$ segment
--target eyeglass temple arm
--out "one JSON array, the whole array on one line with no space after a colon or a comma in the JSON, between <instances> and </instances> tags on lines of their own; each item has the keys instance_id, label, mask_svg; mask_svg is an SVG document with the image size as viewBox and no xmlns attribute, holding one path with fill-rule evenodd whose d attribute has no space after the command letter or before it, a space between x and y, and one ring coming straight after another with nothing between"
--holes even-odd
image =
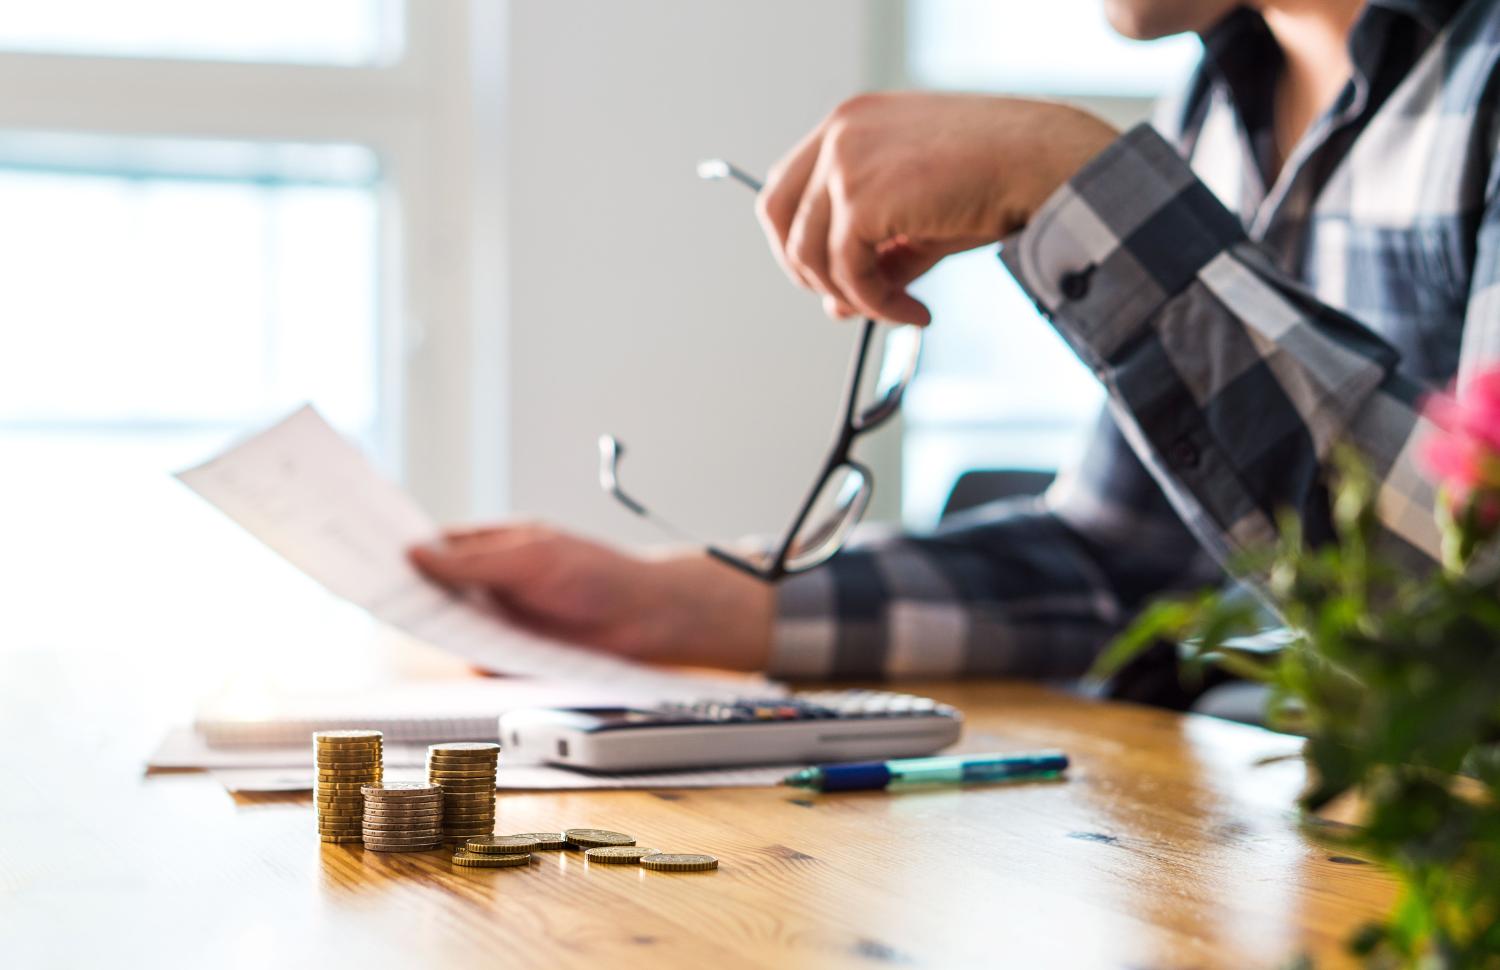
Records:
<instances>
[{"instance_id":1,"label":"eyeglass temple arm","mask_svg":"<svg viewBox=\"0 0 1500 970\"><path fill-rule=\"evenodd\" d=\"M687 542L703 546L709 554L725 564L763 580L774 579L773 571L762 568L713 544L705 542L648 509L645 505L625 492L619 482L619 465L624 453L624 446L613 435L600 436L598 443L600 455L599 470L600 486L611 496L632 512L668 534Z\"/></svg>"},{"instance_id":2,"label":"eyeglass temple arm","mask_svg":"<svg viewBox=\"0 0 1500 970\"><path fill-rule=\"evenodd\" d=\"M708 159L698 163L697 173L700 178L707 180L719 180L730 179L739 182L758 194L763 188L762 182L726 160L720 159Z\"/></svg>"}]
</instances>

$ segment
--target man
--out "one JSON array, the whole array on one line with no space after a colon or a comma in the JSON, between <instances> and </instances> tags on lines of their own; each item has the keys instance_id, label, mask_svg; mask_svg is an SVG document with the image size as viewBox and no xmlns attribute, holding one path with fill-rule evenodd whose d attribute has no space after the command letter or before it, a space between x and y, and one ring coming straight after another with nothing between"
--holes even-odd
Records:
<instances>
[{"instance_id":1,"label":"man","mask_svg":"<svg viewBox=\"0 0 1500 970\"><path fill-rule=\"evenodd\" d=\"M829 314L925 324L929 315L906 286L947 254L1002 240L1002 260L1109 391L1109 406L1083 463L1066 471L1041 503L997 505L933 535L889 538L846 551L825 567L771 588L696 554L640 559L537 525L454 532L441 547L415 550L414 561L437 580L487 589L515 619L550 634L651 661L714 665L803 677L996 673L1061 677L1083 671L1105 641L1153 596L1215 581L1237 552L1272 541L1280 511L1294 511L1312 542L1329 537L1329 454L1341 442L1359 448L1382 483L1380 513L1389 546L1415 569L1427 569L1439 553L1430 493L1411 463L1421 393L1500 353L1500 171L1494 164L1500 129L1500 11L1492 0L1263 0L1249 7L1222 0L1108 0L1112 23L1135 38L1195 30L1205 39L1205 63L1158 124L1119 135L1100 120L1070 107L990 97L899 93L861 97L842 105L777 164L759 202L771 248L792 279L820 295Z\"/></svg>"}]
</instances>

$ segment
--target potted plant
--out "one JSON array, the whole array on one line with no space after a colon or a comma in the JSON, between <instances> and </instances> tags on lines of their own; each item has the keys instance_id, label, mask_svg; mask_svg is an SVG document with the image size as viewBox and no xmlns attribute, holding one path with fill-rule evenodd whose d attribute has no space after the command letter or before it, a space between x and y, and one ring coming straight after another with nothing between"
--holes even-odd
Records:
<instances>
[{"instance_id":1,"label":"potted plant","mask_svg":"<svg viewBox=\"0 0 1500 970\"><path fill-rule=\"evenodd\" d=\"M1271 686L1269 724L1304 735L1309 782L1299 801L1305 819L1347 794L1361 806L1359 825L1317 835L1389 866L1401 884L1400 900L1385 922L1364 927L1349 944L1372 965L1447 969L1500 968L1500 588L1500 367L1465 381L1458 392L1431 398L1424 414L1436 430L1423 442L1424 465L1440 486L1437 513L1444 535L1442 568L1423 576L1396 567L1382 551L1377 515L1378 487L1355 457L1342 456L1333 509L1337 540L1316 549L1305 546L1295 517L1283 518L1278 545L1243 565L1264 579L1264 591L1293 635L1289 646L1272 655L1237 648L1236 639L1264 627L1265 611L1244 598L1213 593L1153 605L1102 655L1097 672L1107 675L1156 641L1184 643L1189 668L1210 662Z\"/></svg>"}]
</instances>

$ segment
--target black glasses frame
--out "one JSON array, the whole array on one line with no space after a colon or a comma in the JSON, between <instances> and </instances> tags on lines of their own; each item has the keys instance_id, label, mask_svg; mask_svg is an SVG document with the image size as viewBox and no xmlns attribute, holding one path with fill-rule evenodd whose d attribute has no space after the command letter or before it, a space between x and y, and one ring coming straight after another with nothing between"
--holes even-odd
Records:
<instances>
[{"instance_id":1,"label":"black glasses frame","mask_svg":"<svg viewBox=\"0 0 1500 970\"><path fill-rule=\"evenodd\" d=\"M847 541L849 529L863 516L873 492L874 477L867 467L850 456L857 437L886 423L897 413L920 354L921 329L915 329L916 342L900 378L870 407L859 410L859 396L880 322L866 317L849 364L835 437L815 480L794 517L765 562L759 563L714 544L704 543L707 553L724 564L769 583L816 568L837 553ZM821 493L841 470L848 468L862 477L860 491L851 502L848 513L832 524L843 531L810 561L791 563L794 543L810 517ZM599 439L601 487L631 512L680 537L697 541L625 492L619 481L619 467L625 448L615 437L606 434ZM699 177L714 179L732 178L758 192L762 183L727 162L716 160L699 164Z\"/></svg>"}]
</instances>

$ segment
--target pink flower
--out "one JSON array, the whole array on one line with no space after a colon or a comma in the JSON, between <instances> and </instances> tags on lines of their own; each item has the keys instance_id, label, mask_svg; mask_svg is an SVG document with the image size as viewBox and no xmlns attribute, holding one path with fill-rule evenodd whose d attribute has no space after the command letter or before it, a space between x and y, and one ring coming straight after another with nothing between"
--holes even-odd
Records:
<instances>
[{"instance_id":1,"label":"pink flower","mask_svg":"<svg viewBox=\"0 0 1500 970\"><path fill-rule=\"evenodd\" d=\"M1500 365L1471 377L1453 393L1431 395L1424 404L1424 416L1438 426L1442 431L1424 441L1421 454L1428 471L1436 481L1445 486L1453 503L1464 504L1476 490L1492 494L1500 489ZM1493 504L1493 495L1485 501Z\"/></svg>"}]
</instances>

